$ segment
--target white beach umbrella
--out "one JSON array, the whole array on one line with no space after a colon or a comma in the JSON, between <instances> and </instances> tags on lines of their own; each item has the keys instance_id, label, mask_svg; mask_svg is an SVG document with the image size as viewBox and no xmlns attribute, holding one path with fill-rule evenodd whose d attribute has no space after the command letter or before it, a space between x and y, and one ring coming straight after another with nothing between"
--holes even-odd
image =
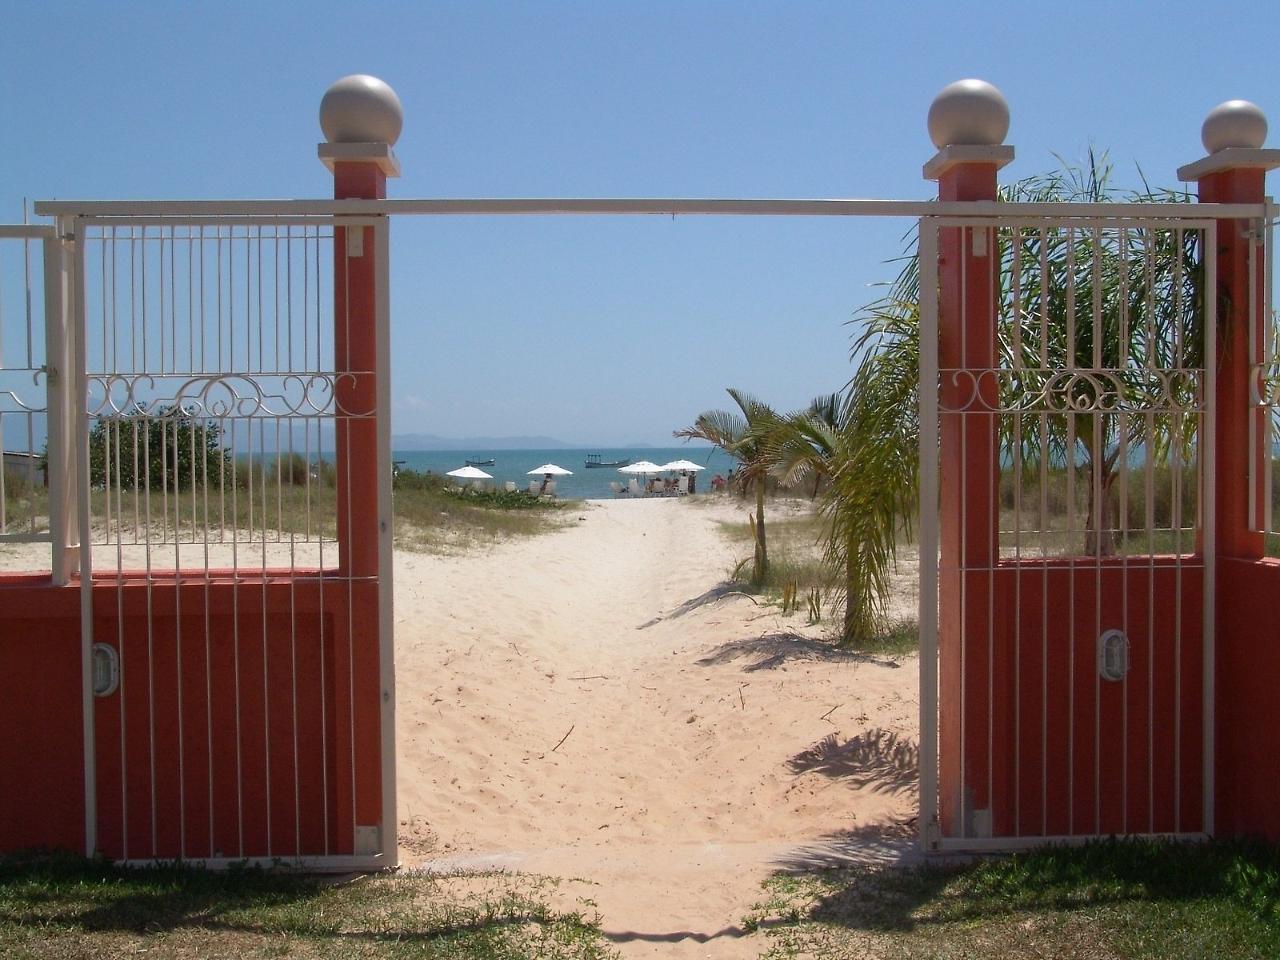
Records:
<instances>
[{"instance_id":1,"label":"white beach umbrella","mask_svg":"<svg viewBox=\"0 0 1280 960\"><path fill-rule=\"evenodd\" d=\"M623 467L619 468L619 472L631 474L651 474L660 472L664 469L648 460L642 460Z\"/></svg>"},{"instance_id":2,"label":"white beach umbrella","mask_svg":"<svg viewBox=\"0 0 1280 960\"><path fill-rule=\"evenodd\" d=\"M699 471L707 468L703 466L686 459L682 459L669 462L662 465L660 469L664 471Z\"/></svg>"},{"instance_id":3,"label":"white beach umbrella","mask_svg":"<svg viewBox=\"0 0 1280 960\"><path fill-rule=\"evenodd\" d=\"M494 479L491 475L477 468L468 465L448 472L445 475L461 479Z\"/></svg>"},{"instance_id":4,"label":"white beach umbrella","mask_svg":"<svg viewBox=\"0 0 1280 960\"><path fill-rule=\"evenodd\" d=\"M572 471L566 469L552 463L548 463L527 472L527 475L542 475L563 476L572 475Z\"/></svg>"}]
</instances>

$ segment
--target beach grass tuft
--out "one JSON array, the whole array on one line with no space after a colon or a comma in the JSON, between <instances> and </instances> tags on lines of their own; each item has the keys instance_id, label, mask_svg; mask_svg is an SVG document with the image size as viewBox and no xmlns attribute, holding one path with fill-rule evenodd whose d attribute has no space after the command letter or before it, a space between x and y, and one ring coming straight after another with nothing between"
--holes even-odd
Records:
<instances>
[{"instance_id":1,"label":"beach grass tuft","mask_svg":"<svg viewBox=\"0 0 1280 960\"><path fill-rule=\"evenodd\" d=\"M773 504L774 515L766 522L769 547L769 569L762 582L753 588L748 582L751 557L747 557L730 572L730 579L742 581L743 589L753 589L784 608L784 613L802 612L812 618L814 612L820 614L827 604L837 580L822 559L821 538L825 535L826 521L816 513L807 501L783 501L784 507ZM734 542L749 546L753 544L753 534L750 522L745 516L741 521L719 521L721 533ZM808 600L816 589L819 595L818 610L813 611ZM794 596L802 602L793 605L790 600Z\"/></svg>"},{"instance_id":2,"label":"beach grass tuft","mask_svg":"<svg viewBox=\"0 0 1280 960\"><path fill-rule=\"evenodd\" d=\"M747 554L728 574L742 591L755 591L779 607L784 615L803 616L808 626L826 624L837 628L842 612L841 580L838 572L824 561L822 541L828 529L828 521L815 510L809 501L783 500L774 504L775 518L768 521L770 559L768 572L760 585L752 586L749 581L751 557ZM913 621L895 621L887 624L874 637L851 648L854 652L895 657L916 654L919 644L918 625ZM739 521L719 521L721 532L733 542L751 546L753 533L746 519Z\"/></svg>"},{"instance_id":3,"label":"beach grass tuft","mask_svg":"<svg viewBox=\"0 0 1280 960\"><path fill-rule=\"evenodd\" d=\"M878 656L899 657L915 655L919 652L919 624L913 620L900 620L890 622L868 640L846 647L852 652Z\"/></svg>"}]
</instances>

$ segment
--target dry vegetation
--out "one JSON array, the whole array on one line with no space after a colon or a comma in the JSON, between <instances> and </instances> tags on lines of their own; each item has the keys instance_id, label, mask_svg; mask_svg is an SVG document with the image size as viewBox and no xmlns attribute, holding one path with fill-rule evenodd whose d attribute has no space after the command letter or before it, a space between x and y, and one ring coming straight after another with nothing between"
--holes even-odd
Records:
<instances>
[{"instance_id":1,"label":"dry vegetation","mask_svg":"<svg viewBox=\"0 0 1280 960\"><path fill-rule=\"evenodd\" d=\"M823 560L823 542L830 524L819 512L815 500L772 496L769 501L766 527L769 547L769 570L760 586L753 588L747 579L754 534L743 503L743 520L720 523L721 531L731 540L742 545L743 557L729 576L744 590L758 589L769 601L782 607L785 615L803 618L807 625L837 631L842 615L842 585L839 573ZM858 652L899 657L913 653L918 649L918 629L914 615L915 566L917 562L914 544L903 543L898 550L901 579L911 582L911 595L902 597L908 610L892 609L885 624L872 638L857 645Z\"/></svg>"}]
</instances>

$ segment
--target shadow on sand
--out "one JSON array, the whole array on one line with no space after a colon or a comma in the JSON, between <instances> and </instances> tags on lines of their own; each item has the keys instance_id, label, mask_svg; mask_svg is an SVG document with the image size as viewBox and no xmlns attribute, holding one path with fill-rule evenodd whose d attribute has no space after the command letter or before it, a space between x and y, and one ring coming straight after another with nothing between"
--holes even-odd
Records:
<instances>
[{"instance_id":1,"label":"shadow on sand","mask_svg":"<svg viewBox=\"0 0 1280 960\"><path fill-rule=\"evenodd\" d=\"M660 615L638 626L637 629L645 629L666 620L681 617L711 603L717 602L730 596L740 596L750 600L758 605L758 600L743 591L740 584L734 581L723 581L698 596L685 601L668 613Z\"/></svg>"},{"instance_id":2,"label":"shadow on sand","mask_svg":"<svg viewBox=\"0 0 1280 960\"><path fill-rule=\"evenodd\" d=\"M831 778L845 780L858 788L867 787L878 793L897 794L916 787L918 781L919 749L915 741L897 733L880 728L876 728L859 735L840 741L834 732L790 759L786 765L795 774L818 773Z\"/></svg>"},{"instance_id":3,"label":"shadow on sand","mask_svg":"<svg viewBox=\"0 0 1280 960\"><path fill-rule=\"evenodd\" d=\"M855 867L885 867L921 864L925 859L919 847L916 818L873 823L834 832L820 838L800 844L777 857L772 863L777 873L802 874L818 870Z\"/></svg>"},{"instance_id":4,"label":"shadow on sand","mask_svg":"<svg viewBox=\"0 0 1280 960\"><path fill-rule=\"evenodd\" d=\"M891 668L901 667L896 660L842 649L827 641L789 632L775 632L756 637L730 641L719 646L697 661L698 665L709 666L725 664L743 658L751 658L751 662L742 668L745 672L780 668L792 661L816 661L832 663L868 663Z\"/></svg>"}]
</instances>

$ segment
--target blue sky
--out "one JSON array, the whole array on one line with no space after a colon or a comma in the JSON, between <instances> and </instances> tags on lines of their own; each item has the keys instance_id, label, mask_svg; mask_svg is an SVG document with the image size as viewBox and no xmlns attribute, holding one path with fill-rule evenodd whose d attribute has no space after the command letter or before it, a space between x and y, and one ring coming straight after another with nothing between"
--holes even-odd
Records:
<instances>
[{"instance_id":1,"label":"blue sky","mask_svg":"<svg viewBox=\"0 0 1280 960\"><path fill-rule=\"evenodd\" d=\"M330 177L316 157L319 100L330 82L352 71L377 74L397 89L407 116L397 151L405 174L389 188L395 197L560 196L857 197L924 199L934 190L919 171L933 151L924 123L931 98L949 81L975 75L999 85L1010 102L1017 159L1002 175L1009 180L1083 157L1090 144L1110 151L1125 183L1137 183L1136 164L1155 185L1175 185L1175 168L1200 157L1199 125L1208 109L1232 96L1253 99L1280 124L1277 68L1259 42L1278 33L1280 6L1240 3L1217 15L1204 3L560 3L38 3L7 0L0 37L0 220L19 221L23 198L300 198L329 196ZM393 430L454 435L544 434L588 444L664 443L703 409L729 404L724 386L739 386L785 409L842 386L849 376L849 321L892 275L906 221L758 219L651 218L399 219L393 226Z\"/></svg>"}]
</instances>

